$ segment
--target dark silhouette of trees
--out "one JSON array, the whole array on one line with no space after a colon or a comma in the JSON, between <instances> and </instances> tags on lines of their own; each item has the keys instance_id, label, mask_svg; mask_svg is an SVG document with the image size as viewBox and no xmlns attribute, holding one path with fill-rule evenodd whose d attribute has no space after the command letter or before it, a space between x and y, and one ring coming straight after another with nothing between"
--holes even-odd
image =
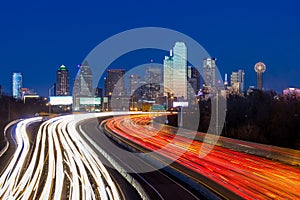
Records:
<instances>
[{"instance_id":1,"label":"dark silhouette of trees","mask_svg":"<svg viewBox=\"0 0 300 200\"><path fill-rule=\"evenodd\" d=\"M226 118L222 133L223 136L255 142L296 149L300 149L300 100L294 99L285 100L277 98L276 93L272 91L263 92L263 91L258 90L245 97L234 95L230 96L227 100L227 111ZM211 110L210 100L199 102L200 114L199 131L206 132L210 122Z\"/></svg>"},{"instance_id":2,"label":"dark silhouette of trees","mask_svg":"<svg viewBox=\"0 0 300 200\"><path fill-rule=\"evenodd\" d=\"M11 121L22 118L34 117L35 114L41 112L48 112L48 107L46 106L46 102L43 98L33 99L27 99L25 103L21 100L17 100L9 96L4 95L0 97L0 148L1 150L4 144L4 127Z\"/></svg>"}]
</instances>

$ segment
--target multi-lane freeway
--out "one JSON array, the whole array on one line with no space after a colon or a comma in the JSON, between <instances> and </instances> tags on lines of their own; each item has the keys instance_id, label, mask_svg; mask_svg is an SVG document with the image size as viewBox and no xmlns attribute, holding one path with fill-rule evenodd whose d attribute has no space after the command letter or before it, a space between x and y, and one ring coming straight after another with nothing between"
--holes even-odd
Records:
<instances>
[{"instance_id":1,"label":"multi-lane freeway","mask_svg":"<svg viewBox=\"0 0 300 200\"><path fill-rule=\"evenodd\" d=\"M84 138L87 143L94 147L95 152L107 152L113 160L121 166L122 170L127 172L126 177L129 173L132 179L136 180L147 194L147 198L154 199L184 199L189 200L204 199L204 196L191 188L186 184L182 182L171 176L167 176L163 171L158 169L156 165L144 159L137 153L133 153L128 151L105 135L101 129L100 129L98 120L103 120L103 118L90 118L82 121L78 119L78 131L80 135ZM108 163L103 163L107 166L115 167ZM113 113L115 117L119 113ZM132 112L125 114L130 114L134 112Z\"/></svg>"},{"instance_id":2,"label":"multi-lane freeway","mask_svg":"<svg viewBox=\"0 0 300 200\"><path fill-rule=\"evenodd\" d=\"M155 152L174 161L187 169L184 173L195 172L212 180L214 184L206 185L213 190L219 185L233 192L239 196L246 199L300 199L300 169L297 167L270 160L257 156L235 151L230 149L205 143L196 139L192 139L184 136L190 136L194 132L187 130L181 130L180 135L176 135L173 131L168 131L171 129L157 129L151 122L153 117L146 115L136 115L117 117L107 120L105 127L124 138L148 150ZM215 192L223 197L229 197L224 193L220 193L220 190ZM193 177L197 179L198 175ZM284 150L280 153L284 154ZM200 178L198 182L202 182Z\"/></svg>"},{"instance_id":3,"label":"multi-lane freeway","mask_svg":"<svg viewBox=\"0 0 300 200\"><path fill-rule=\"evenodd\" d=\"M0 179L0 199L63 199L67 198L72 199L120 199L121 197L116 185L105 167L94 152L89 147L85 146L85 142L76 133L74 127L74 116L63 116L51 119L43 123L40 127L36 136L36 141L31 148L28 136L28 127L34 123L41 122L41 117L23 120L16 124L15 133L17 147L10 161L2 172Z\"/></svg>"},{"instance_id":4,"label":"multi-lane freeway","mask_svg":"<svg viewBox=\"0 0 300 200\"><path fill-rule=\"evenodd\" d=\"M128 112L126 113L108 113L69 115L52 118L45 120L40 117L23 120L10 124L6 131L11 133L14 137L14 148L8 148L12 154L10 160L0 172L0 199L143 199L187 199L222 198L231 199L235 198L254 199L300 199L300 167L254 155L241 152L242 148L260 149L260 152L266 151L265 147L251 143L243 142L230 145L234 140L223 138L215 146L209 141L213 139L205 134L152 123L155 115ZM282 157L293 158L299 154L295 151L275 148L274 152ZM182 177L188 177L197 187L183 181ZM32 133L32 126L38 126L36 133ZM170 173L169 169L177 172L178 176ZM0 158L9 155L7 150Z\"/></svg>"}]
</instances>

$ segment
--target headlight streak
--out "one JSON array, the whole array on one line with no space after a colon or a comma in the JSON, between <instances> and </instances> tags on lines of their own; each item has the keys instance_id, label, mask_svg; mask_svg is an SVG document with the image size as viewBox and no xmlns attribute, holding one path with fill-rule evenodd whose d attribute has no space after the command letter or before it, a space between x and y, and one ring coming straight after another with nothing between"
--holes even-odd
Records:
<instances>
[{"instance_id":1,"label":"headlight streak","mask_svg":"<svg viewBox=\"0 0 300 200\"><path fill-rule=\"evenodd\" d=\"M37 133L35 144L31 147L27 134L26 129L30 124L42 121L41 117L23 120L16 125L16 139L17 147L10 162L1 175L0 180L0 199L59 199L63 198L62 194L67 192L69 199L114 199L120 200L120 195L108 172L95 153L83 140L76 131L75 127L76 123L73 115L61 116L48 120L41 125ZM32 152L31 157L27 156ZM69 183L68 187L65 182Z\"/></svg>"},{"instance_id":2,"label":"headlight streak","mask_svg":"<svg viewBox=\"0 0 300 200\"><path fill-rule=\"evenodd\" d=\"M17 148L10 163L2 174L0 178L0 198L3 199L11 198L12 195L17 192L14 189L18 187L18 180L21 179L21 174L25 160L29 150L29 138L28 138L26 130L27 126L31 124L42 120L41 116L36 118L33 118L24 120L19 122L17 125L15 132L17 145Z\"/></svg>"}]
</instances>

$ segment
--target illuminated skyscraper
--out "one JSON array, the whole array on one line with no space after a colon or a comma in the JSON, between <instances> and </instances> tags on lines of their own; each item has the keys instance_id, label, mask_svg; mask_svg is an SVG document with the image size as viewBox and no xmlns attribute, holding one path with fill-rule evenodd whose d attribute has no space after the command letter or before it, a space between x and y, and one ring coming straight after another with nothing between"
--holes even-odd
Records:
<instances>
[{"instance_id":1,"label":"illuminated skyscraper","mask_svg":"<svg viewBox=\"0 0 300 200\"><path fill-rule=\"evenodd\" d=\"M61 96L68 96L70 95L69 84L69 72L67 68L63 65L61 65L58 69L56 75L56 95Z\"/></svg>"},{"instance_id":2,"label":"illuminated skyscraper","mask_svg":"<svg viewBox=\"0 0 300 200\"><path fill-rule=\"evenodd\" d=\"M226 89L228 85L227 74L228 73L225 73L224 80L224 85L225 89Z\"/></svg>"},{"instance_id":3,"label":"illuminated skyscraper","mask_svg":"<svg viewBox=\"0 0 300 200\"><path fill-rule=\"evenodd\" d=\"M22 74L20 73L13 73L12 78L12 93L13 97L17 99L21 99L21 95L22 81Z\"/></svg>"},{"instance_id":4,"label":"illuminated skyscraper","mask_svg":"<svg viewBox=\"0 0 300 200\"><path fill-rule=\"evenodd\" d=\"M147 67L145 75L145 80L147 84L153 83L156 84L161 84L163 83L162 68L158 67L154 67L151 66Z\"/></svg>"},{"instance_id":5,"label":"illuminated skyscraper","mask_svg":"<svg viewBox=\"0 0 300 200\"><path fill-rule=\"evenodd\" d=\"M259 62L255 64L254 69L256 71L257 75L257 89L259 90L263 90L263 74L266 70L266 67L264 63L260 62Z\"/></svg>"},{"instance_id":6,"label":"illuminated skyscraper","mask_svg":"<svg viewBox=\"0 0 300 200\"><path fill-rule=\"evenodd\" d=\"M78 82L76 85L78 87L78 91L81 96L94 96L93 92L92 83L92 72L89 65L87 61L85 61L84 64L80 65L79 68L78 74L76 78Z\"/></svg>"},{"instance_id":7,"label":"illuminated skyscraper","mask_svg":"<svg viewBox=\"0 0 300 200\"><path fill-rule=\"evenodd\" d=\"M169 92L170 93L174 94L175 98L176 97L187 99L187 48L184 42L176 42L174 47L172 48L174 49L170 51L170 56L166 56L164 60L164 95L167 96Z\"/></svg>"},{"instance_id":8,"label":"illuminated skyscraper","mask_svg":"<svg viewBox=\"0 0 300 200\"><path fill-rule=\"evenodd\" d=\"M173 77L173 71L174 71L173 67L173 63L172 50L170 52L170 56L165 56L164 63L163 62L164 68L163 78L164 80L164 96L168 96L168 94L174 93L174 89L173 82L174 84Z\"/></svg>"},{"instance_id":9,"label":"illuminated skyscraper","mask_svg":"<svg viewBox=\"0 0 300 200\"><path fill-rule=\"evenodd\" d=\"M89 65L87 61L85 61L82 65L78 65L78 72L74 82L73 93L73 110L77 110L82 109L80 103L80 98L85 97L93 97L95 96L94 91L92 87L92 72Z\"/></svg>"},{"instance_id":10,"label":"illuminated skyscraper","mask_svg":"<svg viewBox=\"0 0 300 200\"><path fill-rule=\"evenodd\" d=\"M200 88L200 74L197 68L192 66L188 66L188 83L189 83L191 88L195 91L192 91L197 94Z\"/></svg>"},{"instance_id":11,"label":"illuminated skyscraper","mask_svg":"<svg viewBox=\"0 0 300 200\"><path fill-rule=\"evenodd\" d=\"M150 66L146 68L145 79L145 84L143 88L141 88L147 99L155 100L159 97L163 96L163 88L165 87L162 87L163 83L163 80L162 67L157 66L153 66L152 63ZM144 89L149 89L146 91L144 91ZM151 62L153 62L152 59Z\"/></svg>"},{"instance_id":12,"label":"illuminated skyscraper","mask_svg":"<svg viewBox=\"0 0 300 200\"><path fill-rule=\"evenodd\" d=\"M131 76L130 74L129 81L129 89L130 95L133 95L136 90L141 86L141 77L137 75L132 74Z\"/></svg>"},{"instance_id":13,"label":"illuminated skyscraper","mask_svg":"<svg viewBox=\"0 0 300 200\"><path fill-rule=\"evenodd\" d=\"M121 96L125 95L125 82L124 77L125 73L125 69L108 69L107 71L107 75L105 79L105 96L113 96L111 95L117 96Z\"/></svg>"},{"instance_id":14,"label":"illuminated skyscraper","mask_svg":"<svg viewBox=\"0 0 300 200\"><path fill-rule=\"evenodd\" d=\"M216 59L214 58L207 58L203 60L203 78L206 86L212 87L216 86Z\"/></svg>"},{"instance_id":15,"label":"illuminated skyscraper","mask_svg":"<svg viewBox=\"0 0 300 200\"><path fill-rule=\"evenodd\" d=\"M231 77L230 76L232 91L233 89L234 93L239 94L243 94L244 90L244 70L239 70L236 72L232 72Z\"/></svg>"}]
</instances>

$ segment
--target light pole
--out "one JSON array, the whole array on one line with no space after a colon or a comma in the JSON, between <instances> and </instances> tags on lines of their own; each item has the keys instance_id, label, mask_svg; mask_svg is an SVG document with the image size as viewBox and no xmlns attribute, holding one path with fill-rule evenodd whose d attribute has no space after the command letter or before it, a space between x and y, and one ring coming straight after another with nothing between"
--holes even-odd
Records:
<instances>
[{"instance_id":1,"label":"light pole","mask_svg":"<svg viewBox=\"0 0 300 200\"><path fill-rule=\"evenodd\" d=\"M10 96L8 96L8 122L10 122L10 117L11 119L10 112Z\"/></svg>"},{"instance_id":2,"label":"light pole","mask_svg":"<svg viewBox=\"0 0 300 200\"><path fill-rule=\"evenodd\" d=\"M51 106L50 101L51 91L55 86L53 83L52 87L50 87L48 91L49 105L48 104L49 108L48 106L49 110L48 112L50 116L51 110Z\"/></svg>"}]
</instances>

